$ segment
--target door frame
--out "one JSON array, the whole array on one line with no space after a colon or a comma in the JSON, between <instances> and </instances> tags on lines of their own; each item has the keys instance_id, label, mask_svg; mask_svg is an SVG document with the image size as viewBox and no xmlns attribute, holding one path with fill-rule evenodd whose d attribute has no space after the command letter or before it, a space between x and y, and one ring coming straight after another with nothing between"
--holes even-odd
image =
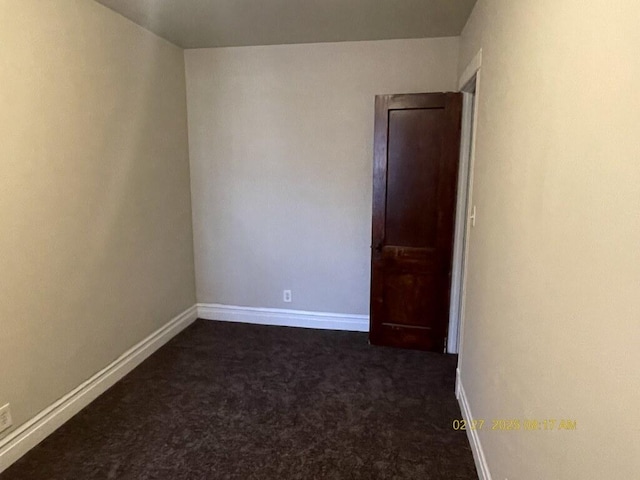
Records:
<instances>
[{"instance_id":1,"label":"door frame","mask_svg":"<svg viewBox=\"0 0 640 480\"><path fill-rule=\"evenodd\" d=\"M470 211L473 204L473 175L474 171L476 134L482 58L482 50L480 50L467 67L460 78L459 89L463 95L462 125L461 138L459 171L453 253L453 262L448 336L446 349L447 353L461 355L463 340L467 271L470 232L475 223L475 215L471 216Z\"/></svg>"}]
</instances>

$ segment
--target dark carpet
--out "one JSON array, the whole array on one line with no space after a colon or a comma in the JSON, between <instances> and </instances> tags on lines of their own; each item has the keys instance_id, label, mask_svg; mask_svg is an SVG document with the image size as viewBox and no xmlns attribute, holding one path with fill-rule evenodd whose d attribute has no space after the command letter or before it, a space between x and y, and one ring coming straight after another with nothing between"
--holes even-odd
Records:
<instances>
[{"instance_id":1,"label":"dark carpet","mask_svg":"<svg viewBox=\"0 0 640 480\"><path fill-rule=\"evenodd\" d=\"M172 479L478 479L465 433L452 430L452 421L461 415L454 396L455 356L368 346L366 334L225 323L198 320L1 475L1 480Z\"/></svg>"}]
</instances>

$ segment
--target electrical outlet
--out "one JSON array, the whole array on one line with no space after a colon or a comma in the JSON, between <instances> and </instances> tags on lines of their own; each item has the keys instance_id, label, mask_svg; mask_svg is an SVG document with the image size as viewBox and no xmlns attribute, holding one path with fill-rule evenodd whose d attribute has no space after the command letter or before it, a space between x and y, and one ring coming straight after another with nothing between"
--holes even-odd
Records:
<instances>
[{"instance_id":1,"label":"electrical outlet","mask_svg":"<svg viewBox=\"0 0 640 480\"><path fill-rule=\"evenodd\" d=\"M0 410L0 432L4 431L13 425L11 415L10 408L10 404L5 404Z\"/></svg>"},{"instance_id":2,"label":"electrical outlet","mask_svg":"<svg viewBox=\"0 0 640 480\"><path fill-rule=\"evenodd\" d=\"M285 303L289 303L292 302L292 291L290 290L284 290L283 293L283 300Z\"/></svg>"}]
</instances>

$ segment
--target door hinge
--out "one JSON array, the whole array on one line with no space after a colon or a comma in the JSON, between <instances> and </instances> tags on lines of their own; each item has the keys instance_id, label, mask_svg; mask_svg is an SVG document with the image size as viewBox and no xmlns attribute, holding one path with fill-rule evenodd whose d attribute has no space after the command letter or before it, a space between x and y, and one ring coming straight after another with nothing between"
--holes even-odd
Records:
<instances>
[{"instance_id":1,"label":"door hinge","mask_svg":"<svg viewBox=\"0 0 640 480\"><path fill-rule=\"evenodd\" d=\"M444 348L443 353L447 353L447 343L448 337L445 337L444 340L444 346L443 346Z\"/></svg>"}]
</instances>

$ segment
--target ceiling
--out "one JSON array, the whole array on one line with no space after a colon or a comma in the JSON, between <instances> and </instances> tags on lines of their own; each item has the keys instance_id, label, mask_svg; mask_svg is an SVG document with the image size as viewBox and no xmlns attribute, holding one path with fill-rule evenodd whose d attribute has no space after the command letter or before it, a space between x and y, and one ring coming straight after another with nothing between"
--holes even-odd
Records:
<instances>
[{"instance_id":1,"label":"ceiling","mask_svg":"<svg viewBox=\"0 0 640 480\"><path fill-rule=\"evenodd\" d=\"M454 36L459 35L468 18L476 0L95 0L140 25L179 46L185 48L282 44Z\"/></svg>"}]
</instances>

